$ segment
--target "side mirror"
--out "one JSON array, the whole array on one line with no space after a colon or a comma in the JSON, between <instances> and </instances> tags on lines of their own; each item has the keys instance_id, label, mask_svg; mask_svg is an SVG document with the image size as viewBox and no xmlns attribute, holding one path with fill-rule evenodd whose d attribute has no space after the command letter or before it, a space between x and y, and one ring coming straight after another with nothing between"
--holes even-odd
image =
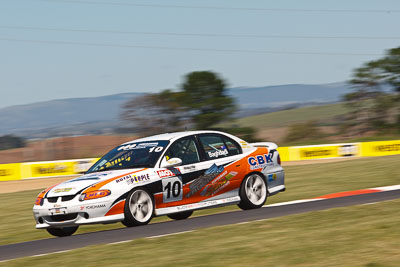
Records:
<instances>
[{"instance_id":1,"label":"side mirror","mask_svg":"<svg viewBox=\"0 0 400 267\"><path fill-rule=\"evenodd\" d=\"M182 164L182 160L179 158L172 158L168 160L167 161L165 157L164 157L161 163L161 168L170 168L180 166Z\"/></svg>"}]
</instances>

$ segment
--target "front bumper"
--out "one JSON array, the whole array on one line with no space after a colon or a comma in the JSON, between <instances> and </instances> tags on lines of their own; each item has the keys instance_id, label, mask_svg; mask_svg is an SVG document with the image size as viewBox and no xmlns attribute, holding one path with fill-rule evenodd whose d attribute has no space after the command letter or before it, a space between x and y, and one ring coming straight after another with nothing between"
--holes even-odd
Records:
<instances>
[{"instance_id":1,"label":"front bumper","mask_svg":"<svg viewBox=\"0 0 400 267\"><path fill-rule=\"evenodd\" d=\"M72 203L67 204L69 205L63 205L63 203L48 203L47 201L41 206L35 205L33 208L33 212L36 223L36 228L39 229L54 227L62 227L101 223L111 223L121 221L125 218L123 213L114 215L104 216L110 208L112 202L97 201L87 201L81 202L77 200Z\"/></svg>"}]
</instances>

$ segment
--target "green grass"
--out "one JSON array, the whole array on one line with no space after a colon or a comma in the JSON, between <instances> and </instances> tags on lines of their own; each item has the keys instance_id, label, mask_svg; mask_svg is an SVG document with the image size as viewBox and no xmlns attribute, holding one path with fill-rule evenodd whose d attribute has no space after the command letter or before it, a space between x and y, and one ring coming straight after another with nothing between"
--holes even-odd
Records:
<instances>
[{"instance_id":1,"label":"green grass","mask_svg":"<svg viewBox=\"0 0 400 267\"><path fill-rule=\"evenodd\" d=\"M327 105L306 107L269 113L253 116L242 118L235 121L235 124L241 127L257 127L258 129L263 128L274 128L288 126L295 123L299 123L314 120L322 122L333 119L335 116L342 115L347 113L346 109L342 103L337 104L331 104Z\"/></svg>"},{"instance_id":2,"label":"green grass","mask_svg":"<svg viewBox=\"0 0 400 267\"><path fill-rule=\"evenodd\" d=\"M344 191L391 185L400 184L400 168L398 168L400 160L400 156L388 156L386 157L366 158L341 162L285 167L286 175L286 184L287 188L286 192L281 193L268 199L267 204L300 199L316 197L326 194ZM1 212L0 223L0 245L38 239L49 238L49 234L44 230L36 230L32 213L32 208L35 199L40 190L35 190L15 193L0 194L0 208ZM93 225L80 227L77 233L81 233L118 228L124 227L119 223L107 225ZM196 216L233 210L239 210L235 205L226 207L197 211L193 214ZM154 218L153 223L169 219L166 216Z\"/></svg>"},{"instance_id":3,"label":"green grass","mask_svg":"<svg viewBox=\"0 0 400 267\"><path fill-rule=\"evenodd\" d=\"M398 210L400 200L394 200L380 203L333 209L283 217L238 225L232 225L202 229L187 233L150 239L140 239L121 244L92 246L63 253L37 257L28 257L7 262L2 264L9 266L77 266L81 265L90 266L205 266L324 266L398 266L400 259L400 214Z\"/></svg>"}]
</instances>

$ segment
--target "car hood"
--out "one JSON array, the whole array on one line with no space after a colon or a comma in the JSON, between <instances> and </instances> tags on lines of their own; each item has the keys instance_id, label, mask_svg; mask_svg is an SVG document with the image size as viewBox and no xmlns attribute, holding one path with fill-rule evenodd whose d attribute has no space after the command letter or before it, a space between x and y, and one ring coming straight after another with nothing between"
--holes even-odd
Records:
<instances>
[{"instance_id":1,"label":"car hood","mask_svg":"<svg viewBox=\"0 0 400 267\"><path fill-rule=\"evenodd\" d=\"M123 170L117 170L101 172L92 173L83 175L70 180L65 181L55 186L48 191L47 197L54 197L70 195L74 195L83 190L91 186L100 182L104 181L121 176L125 174L131 173L135 171L142 170L140 169L125 169Z\"/></svg>"}]
</instances>

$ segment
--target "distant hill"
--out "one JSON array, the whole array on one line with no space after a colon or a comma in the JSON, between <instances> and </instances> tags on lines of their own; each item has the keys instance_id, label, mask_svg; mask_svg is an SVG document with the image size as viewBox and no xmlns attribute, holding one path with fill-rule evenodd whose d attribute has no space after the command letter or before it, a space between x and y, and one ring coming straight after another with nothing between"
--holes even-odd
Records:
<instances>
[{"instance_id":1,"label":"distant hill","mask_svg":"<svg viewBox=\"0 0 400 267\"><path fill-rule=\"evenodd\" d=\"M58 136L63 135L98 134L111 133L117 128L123 126L119 118L122 104L131 98L145 94L143 93L126 93L97 97L62 99L8 107L0 109L0 135L9 134L18 134L30 138ZM350 91L345 83L332 83L334 84L310 85L297 84L259 87L245 87L229 89L229 94L235 98L240 109L237 116L241 117L270 112L285 108L301 106L307 104L320 104L340 101L340 96Z\"/></svg>"},{"instance_id":2,"label":"distant hill","mask_svg":"<svg viewBox=\"0 0 400 267\"><path fill-rule=\"evenodd\" d=\"M230 94L236 98L241 106L241 108L258 108L267 107L274 108L292 104L307 103L319 103L336 102L340 100L340 97L350 91L349 85L345 83L330 83L332 84L310 85L296 84L260 87L243 87L230 89Z\"/></svg>"},{"instance_id":3,"label":"distant hill","mask_svg":"<svg viewBox=\"0 0 400 267\"><path fill-rule=\"evenodd\" d=\"M142 93L126 93L120 94L97 97L61 99L24 105L13 106L0 109L0 134L12 133L27 136L33 136L37 137L57 135L57 133L74 134L103 133L102 129L119 125L118 116L121 110L120 109L121 104L132 98L144 94Z\"/></svg>"}]
</instances>

